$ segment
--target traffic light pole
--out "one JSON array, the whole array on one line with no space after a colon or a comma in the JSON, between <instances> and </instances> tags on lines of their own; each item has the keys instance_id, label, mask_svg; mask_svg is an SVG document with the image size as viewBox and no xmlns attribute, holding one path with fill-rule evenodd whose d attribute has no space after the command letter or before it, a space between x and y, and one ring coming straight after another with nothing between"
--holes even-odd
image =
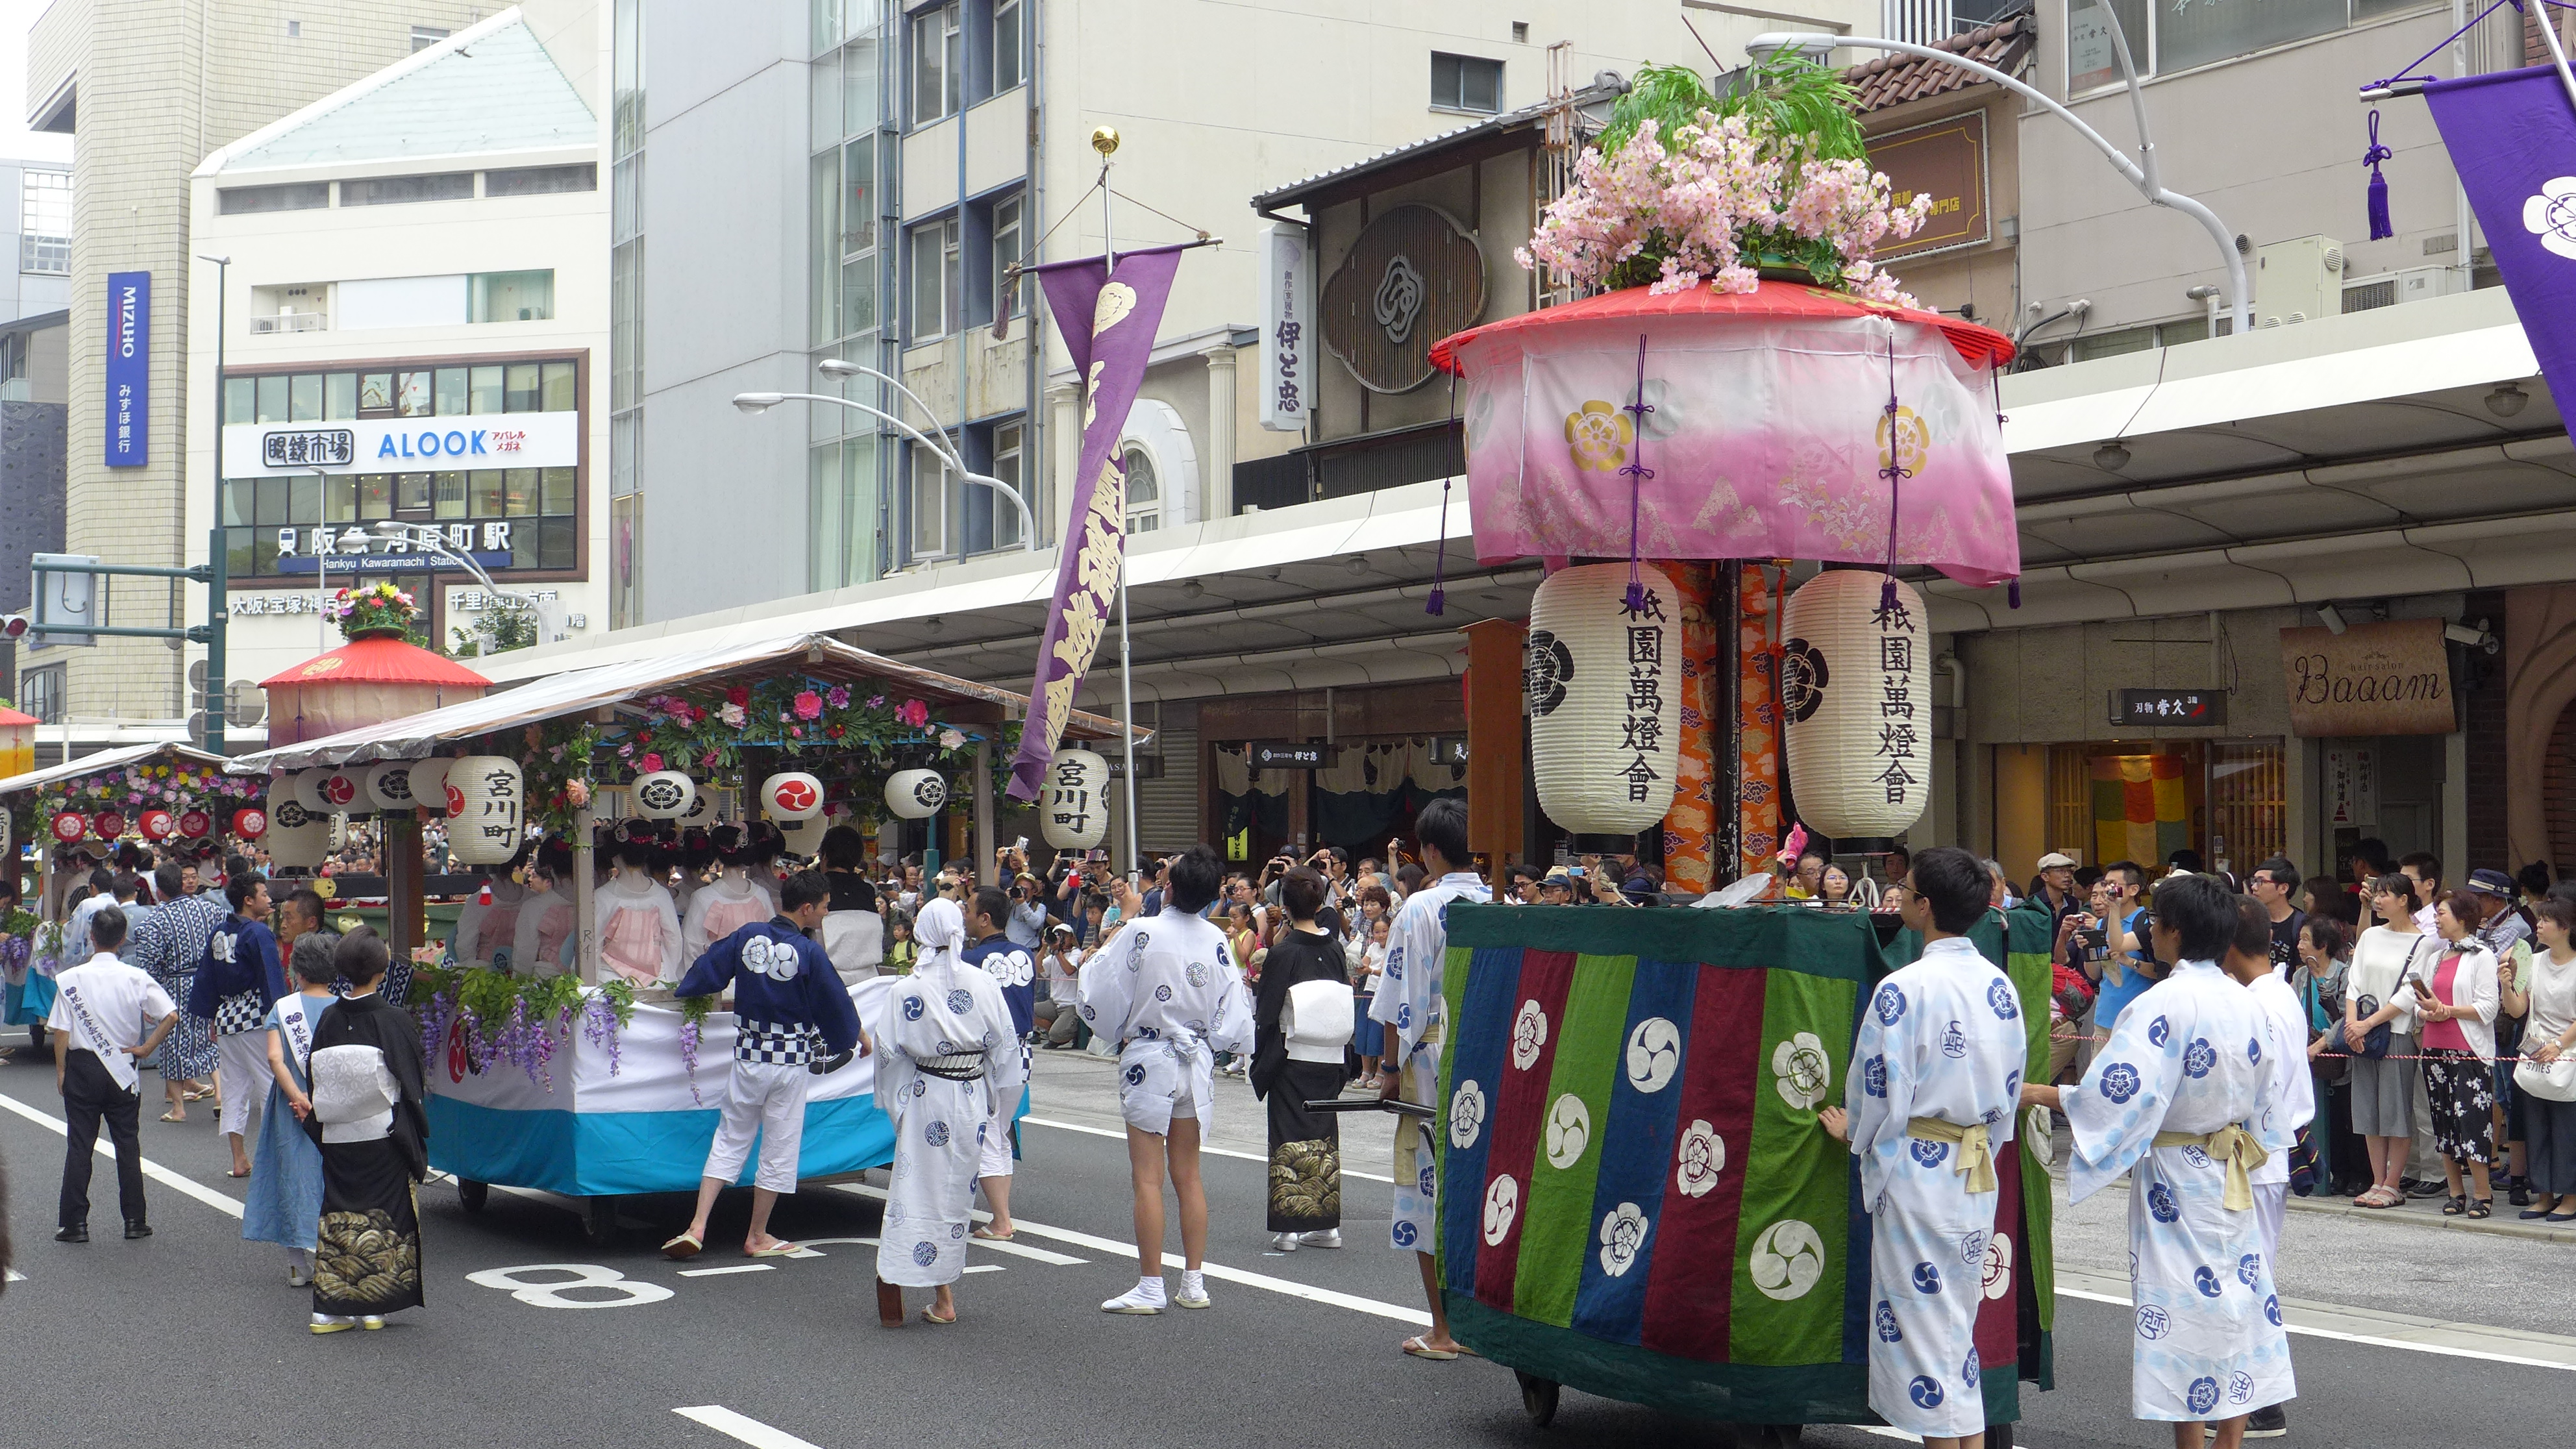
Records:
<instances>
[{"instance_id":1,"label":"traffic light pole","mask_svg":"<svg viewBox=\"0 0 2576 1449\"><path fill-rule=\"evenodd\" d=\"M181 628L70 625L45 621L38 631L47 634L168 639L206 645L209 689L205 743L210 753L224 754L223 676L227 617L227 567L225 531L219 527L209 532L209 563L185 568L118 565L37 566L35 590L40 598L44 589L42 574L57 573L173 579L204 583L209 587L209 623Z\"/></svg>"}]
</instances>

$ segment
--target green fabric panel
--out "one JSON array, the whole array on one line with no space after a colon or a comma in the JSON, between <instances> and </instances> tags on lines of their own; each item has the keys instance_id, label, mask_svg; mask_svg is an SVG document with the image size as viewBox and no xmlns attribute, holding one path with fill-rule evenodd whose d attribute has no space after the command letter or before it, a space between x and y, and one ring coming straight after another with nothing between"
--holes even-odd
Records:
<instances>
[{"instance_id":1,"label":"green fabric panel","mask_svg":"<svg viewBox=\"0 0 2576 1449\"><path fill-rule=\"evenodd\" d=\"M1436 1084L1434 1151L1445 1184L1446 1154L1450 1128L1450 1099L1457 1032L1447 1029L1441 1049ZM1473 950L1454 943L1448 946L1444 955L1442 993L1446 1009L1444 1021L1453 1025L1463 1018L1463 1000L1473 962ZM1444 1235L1434 1230L1433 1252L1437 1281L1447 1282ZM1383 1025L1372 1021L1367 1024L1370 1030L1380 1032L1382 1041ZM1511 966L1516 971L1519 963L1515 957ZM1380 1130L1372 1122L1370 1130Z\"/></svg>"},{"instance_id":2,"label":"green fabric panel","mask_svg":"<svg viewBox=\"0 0 2576 1449\"><path fill-rule=\"evenodd\" d=\"M2047 1163L2048 1142L2029 1133L2027 1111L2017 1133L2023 1164L2023 1239L2016 1267L2033 1285L2043 1338L2039 1374L2044 1384L2051 1372L2044 1338L2054 1323L2053 1184ZM2023 1003L2028 1047L2023 1079L2036 1081L2045 1071L2050 1049L2049 1001L2054 981L2050 953L2055 943L2050 914L2043 909L2023 909L2010 913L2007 970Z\"/></svg>"},{"instance_id":3,"label":"green fabric panel","mask_svg":"<svg viewBox=\"0 0 2576 1449\"><path fill-rule=\"evenodd\" d=\"M1589 1394L1646 1406L1701 1421L1754 1424L1877 1423L1879 1418L1866 1407L1867 1364L1833 1362L1804 1366L1705 1363L1593 1338L1574 1331L1504 1314L1466 1295L1445 1294L1447 1313L1455 1336L1495 1363Z\"/></svg>"},{"instance_id":4,"label":"green fabric panel","mask_svg":"<svg viewBox=\"0 0 2576 1449\"><path fill-rule=\"evenodd\" d=\"M2170 860L2173 852L2187 848L2192 844L2188 822L2159 820L2156 825L2158 860Z\"/></svg>"},{"instance_id":5,"label":"green fabric panel","mask_svg":"<svg viewBox=\"0 0 2576 1449\"><path fill-rule=\"evenodd\" d=\"M1603 1132L1608 1124L1612 1083L1619 1078L1636 957L1578 956L1561 1020L1541 1124L1551 1121L1559 1098L1570 1093L1585 1103L1589 1127L1581 1154L1562 1170L1550 1161L1547 1129L1543 1125L1525 1191L1519 1256L1514 1284L1514 1309L1518 1315L1561 1327L1569 1325L1584 1266L1594 1247L1593 1205Z\"/></svg>"},{"instance_id":6,"label":"green fabric panel","mask_svg":"<svg viewBox=\"0 0 2576 1449\"><path fill-rule=\"evenodd\" d=\"M1454 951L1457 947L1521 946L1532 949L1691 962L1737 969L1787 968L1796 972L1861 982L1870 978L1876 965L1875 936L1866 913L1825 911L1799 906L1750 907L1733 910L1564 906L1475 905L1459 903L1448 907L1448 938Z\"/></svg>"},{"instance_id":7,"label":"green fabric panel","mask_svg":"<svg viewBox=\"0 0 2576 1449\"><path fill-rule=\"evenodd\" d=\"M2106 780L2097 777L2090 783L2091 819L2097 825L2107 824L2117 826L2128 820L2127 786L2125 781L2117 778Z\"/></svg>"},{"instance_id":8,"label":"green fabric panel","mask_svg":"<svg viewBox=\"0 0 2576 1449\"><path fill-rule=\"evenodd\" d=\"M1777 969L1768 975L1757 1069L1752 1139L1745 1162L1730 1333L1730 1358L1740 1364L1821 1364L1839 1360L1843 1353L1846 1276L1853 1163L1848 1151L1823 1134L1812 1106L1795 1106L1782 1093L1779 1066L1790 1052L1821 1049L1831 1066L1824 1094L1815 1105L1840 1104L1852 1039L1859 983ZM1786 1300L1772 1298L1757 1285L1750 1268L1753 1253L1772 1224L1794 1218L1812 1229L1821 1248L1823 1271L1808 1291Z\"/></svg>"}]
</instances>

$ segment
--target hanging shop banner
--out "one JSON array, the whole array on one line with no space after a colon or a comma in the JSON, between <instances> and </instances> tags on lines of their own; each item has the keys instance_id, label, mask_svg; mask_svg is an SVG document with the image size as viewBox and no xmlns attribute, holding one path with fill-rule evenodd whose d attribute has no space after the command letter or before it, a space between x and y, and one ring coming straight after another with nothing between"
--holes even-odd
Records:
<instances>
[{"instance_id":1,"label":"hanging shop banner","mask_svg":"<svg viewBox=\"0 0 2576 1449\"><path fill-rule=\"evenodd\" d=\"M1046 770L1077 692L1106 628L1123 572L1124 478L1114 454L1149 358L1183 247L1171 246L1120 255L1113 271L1107 258L1095 257L1037 268L1053 317L1085 386L1083 433L1052 600L1029 694L1029 711L1007 792L1015 800L1035 801L1044 787Z\"/></svg>"},{"instance_id":2,"label":"hanging shop banner","mask_svg":"<svg viewBox=\"0 0 2576 1449\"><path fill-rule=\"evenodd\" d=\"M2161 726L2213 726L2226 724L2226 694L2222 691L2149 688L2119 688L2110 693L2110 722L2116 726L2144 727Z\"/></svg>"},{"instance_id":3,"label":"hanging shop banner","mask_svg":"<svg viewBox=\"0 0 2576 1449\"><path fill-rule=\"evenodd\" d=\"M1282 221L1264 227L1259 242L1262 270L1259 424L1268 431L1302 432L1311 411L1312 387L1313 290L1307 227Z\"/></svg>"},{"instance_id":4,"label":"hanging shop banner","mask_svg":"<svg viewBox=\"0 0 2576 1449\"><path fill-rule=\"evenodd\" d=\"M2544 377L2559 396L2576 395L2576 173L2576 114L2554 66L2428 81L2424 94Z\"/></svg>"},{"instance_id":5,"label":"hanging shop banner","mask_svg":"<svg viewBox=\"0 0 2576 1449\"><path fill-rule=\"evenodd\" d=\"M2378 783L2376 752L2369 747L2337 747L2323 751L2327 823L2333 827L2374 828L2378 821Z\"/></svg>"},{"instance_id":6,"label":"hanging shop banner","mask_svg":"<svg viewBox=\"0 0 2576 1449\"><path fill-rule=\"evenodd\" d=\"M2451 733L2457 727L2442 620L2435 618L2351 624L2340 635L2321 627L2281 630L2284 676L2294 734L2303 737L2362 737Z\"/></svg>"},{"instance_id":7,"label":"hanging shop banner","mask_svg":"<svg viewBox=\"0 0 2576 1449\"><path fill-rule=\"evenodd\" d=\"M142 467L148 463L151 274L147 271L112 272L108 277L104 460L107 467Z\"/></svg>"},{"instance_id":8,"label":"hanging shop banner","mask_svg":"<svg viewBox=\"0 0 2576 1449\"><path fill-rule=\"evenodd\" d=\"M575 410L445 417L355 419L312 424L235 423L223 428L222 442L225 477L241 478L280 473L308 473L317 468L364 473L389 473L575 466L581 462L584 414Z\"/></svg>"}]
</instances>

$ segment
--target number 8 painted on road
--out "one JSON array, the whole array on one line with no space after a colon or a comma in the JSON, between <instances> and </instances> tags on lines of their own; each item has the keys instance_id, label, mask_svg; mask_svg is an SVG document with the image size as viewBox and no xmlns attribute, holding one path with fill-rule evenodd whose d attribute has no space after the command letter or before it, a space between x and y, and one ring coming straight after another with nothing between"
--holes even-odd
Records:
<instances>
[{"instance_id":1,"label":"number 8 painted on road","mask_svg":"<svg viewBox=\"0 0 2576 1449\"><path fill-rule=\"evenodd\" d=\"M518 1301L535 1307L587 1309L655 1303L673 1297L673 1290L657 1284L627 1279L621 1272L600 1265L563 1263L520 1266L478 1271L468 1275L469 1283L508 1291ZM623 1295L617 1298L577 1299L563 1296L564 1291L577 1288L610 1289ZM569 1280L535 1283L523 1282L518 1275L533 1272L576 1274Z\"/></svg>"}]
</instances>

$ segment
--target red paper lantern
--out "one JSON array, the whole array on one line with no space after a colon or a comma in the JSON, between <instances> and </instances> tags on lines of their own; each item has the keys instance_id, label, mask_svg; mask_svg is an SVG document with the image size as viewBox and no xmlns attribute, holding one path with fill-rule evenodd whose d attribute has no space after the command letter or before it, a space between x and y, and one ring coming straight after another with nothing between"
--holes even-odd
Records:
<instances>
[{"instance_id":1,"label":"red paper lantern","mask_svg":"<svg viewBox=\"0 0 2576 1449\"><path fill-rule=\"evenodd\" d=\"M103 811L94 819L93 827L100 838L108 840L116 839L125 833L128 823L122 815L114 811Z\"/></svg>"},{"instance_id":2,"label":"red paper lantern","mask_svg":"<svg viewBox=\"0 0 2576 1449\"><path fill-rule=\"evenodd\" d=\"M265 834L268 827L268 818L265 811L256 807L246 807L236 811L232 820L232 833L244 839L255 839Z\"/></svg>"},{"instance_id":3,"label":"red paper lantern","mask_svg":"<svg viewBox=\"0 0 2576 1449\"><path fill-rule=\"evenodd\" d=\"M212 818L202 809L190 809L180 814L177 821L178 832L183 838L195 839L205 837L212 828Z\"/></svg>"},{"instance_id":4,"label":"red paper lantern","mask_svg":"<svg viewBox=\"0 0 2576 1449\"><path fill-rule=\"evenodd\" d=\"M90 823L87 817L75 811L64 811L57 814L51 822L51 832L57 841L67 844L79 841L88 833Z\"/></svg>"},{"instance_id":5,"label":"red paper lantern","mask_svg":"<svg viewBox=\"0 0 2576 1449\"><path fill-rule=\"evenodd\" d=\"M148 840L158 842L169 838L176 830L176 820L170 811L159 809L145 811L138 819L138 830Z\"/></svg>"}]
</instances>

